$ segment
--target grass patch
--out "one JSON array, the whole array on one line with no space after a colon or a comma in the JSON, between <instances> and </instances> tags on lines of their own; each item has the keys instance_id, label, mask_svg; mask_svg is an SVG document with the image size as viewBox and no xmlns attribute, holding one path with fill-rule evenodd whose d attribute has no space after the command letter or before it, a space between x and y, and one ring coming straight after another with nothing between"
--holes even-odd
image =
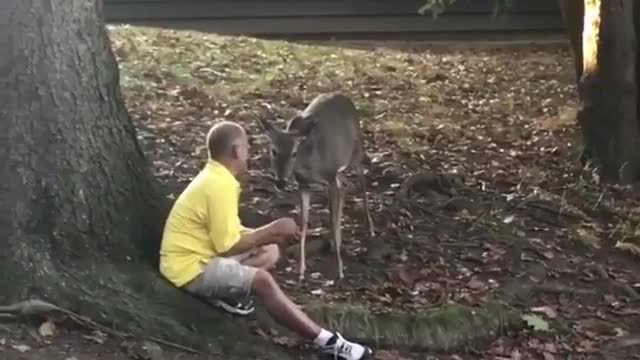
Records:
<instances>
[{"instance_id":1,"label":"grass patch","mask_svg":"<svg viewBox=\"0 0 640 360\"><path fill-rule=\"evenodd\" d=\"M357 306L337 305L312 305L307 307L310 312L331 327L349 334L355 334L368 342L373 342L378 346L408 348L436 351L453 351L491 341L507 330L521 328L522 323L519 317L519 313L501 305L489 303L479 307L469 307L456 304L450 304L412 314L400 313L378 314L371 314L369 309Z\"/></svg>"},{"instance_id":2,"label":"grass patch","mask_svg":"<svg viewBox=\"0 0 640 360\"><path fill-rule=\"evenodd\" d=\"M230 37L190 32L159 30L126 26L110 27L114 49L121 65L122 83L125 89L167 87L171 85L191 86L222 103L232 112L248 108L255 109L268 98L275 116L286 117L295 108L300 109L318 93L330 91L341 91L352 97L362 113L366 125L371 131L388 130L397 136L404 146L414 146L414 142L402 138L412 138L415 131L427 129L437 124L437 117L445 115L447 111L441 81L431 81L439 78L440 70L430 65L429 58L388 49L378 49L374 51L290 43L283 41L258 40L246 37Z\"/></svg>"},{"instance_id":3,"label":"grass patch","mask_svg":"<svg viewBox=\"0 0 640 360\"><path fill-rule=\"evenodd\" d=\"M515 50L513 56L507 58L502 50L468 51L457 49L446 55L429 51L415 52L383 47L360 49L208 34L184 31L159 30L141 27L119 26L110 28L113 45L121 65L124 88L159 88L163 91L172 86L191 86L216 101L211 107L223 107L220 112L229 115L256 109L266 102L275 118L288 118L294 109L301 109L320 92L340 91L352 97L361 111L366 128L373 132L384 131L391 133L399 145L410 151L429 149L430 142L415 134L442 134L455 143L485 135L519 136L509 130L523 126L533 112L539 112L539 104L529 101L542 93L552 96L568 89L557 89L557 82L543 77L531 79L531 73L557 72L559 58L550 56L544 63L534 62L529 66L519 60L526 50ZM549 109L536 116L546 116L552 123L562 104L551 103ZM157 89L146 94L151 97L158 93ZM483 122L490 127L477 126L478 122Z\"/></svg>"}]
</instances>

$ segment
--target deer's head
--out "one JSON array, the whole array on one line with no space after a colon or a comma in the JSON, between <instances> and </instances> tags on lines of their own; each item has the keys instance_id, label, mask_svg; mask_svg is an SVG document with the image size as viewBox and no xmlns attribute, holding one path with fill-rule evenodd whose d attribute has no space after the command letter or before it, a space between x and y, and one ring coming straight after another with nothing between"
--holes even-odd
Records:
<instances>
[{"instance_id":1,"label":"deer's head","mask_svg":"<svg viewBox=\"0 0 640 360\"><path fill-rule=\"evenodd\" d=\"M312 126L312 121L306 121L301 115L297 115L289 121L289 130L284 130L276 128L271 122L262 118L258 118L259 124L269 140L269 153L271 169L275 177L277 187L283 190L293 171L300 143L306 136Z\"/></svg>"}]
</instances>

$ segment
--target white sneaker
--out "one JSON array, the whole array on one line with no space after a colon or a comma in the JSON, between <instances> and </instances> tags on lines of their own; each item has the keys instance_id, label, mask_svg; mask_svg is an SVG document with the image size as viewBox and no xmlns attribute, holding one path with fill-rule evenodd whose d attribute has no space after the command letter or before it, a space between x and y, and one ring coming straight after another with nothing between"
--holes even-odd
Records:
<instances>
[{"instance_id":1,"label":"white sneaker","mask_svg":"<svg viewBox=\"0 0 640 360\"><path fill-rule=\"evenodd\" d=\"M228 312L232 314L245 316L251 314L255 309L253 301L254 300L248 299L244 301L240 301L233 299L221 299L214 299L212 303L215 306L217 306Z\"/></svg>"},{"instance_id":2,"label":"white sneaker","mask_svg":"<svg viewBox=\"0 0 640 360\"><path fill-rule=\"evenodd\" d=\"M372 355L372 350L368 347L345 340L337 331L332 338L323 346L319 348L322 353L332 355L334 359L349 360L363 360Z\"/></svg>"}]
</instances>

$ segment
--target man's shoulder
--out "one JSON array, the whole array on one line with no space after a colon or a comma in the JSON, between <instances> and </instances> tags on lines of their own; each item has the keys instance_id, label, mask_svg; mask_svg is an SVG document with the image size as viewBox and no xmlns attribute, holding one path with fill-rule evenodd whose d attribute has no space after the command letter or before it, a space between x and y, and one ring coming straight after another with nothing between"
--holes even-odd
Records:
<instances>
[{"instance_id":1,"label":"man's shoulder","mask_svg":"<svg viewBox=\"0 0 640 360\"><path fill-rule=\"evenodd\" d=\"M236 184L224 175L214 171L208 171L205 169L198 174L191 182L185 191L192 193L197 193L201 195L215 195L221 193L233 192L236 191Z\"/></svg>"}]
</instances>

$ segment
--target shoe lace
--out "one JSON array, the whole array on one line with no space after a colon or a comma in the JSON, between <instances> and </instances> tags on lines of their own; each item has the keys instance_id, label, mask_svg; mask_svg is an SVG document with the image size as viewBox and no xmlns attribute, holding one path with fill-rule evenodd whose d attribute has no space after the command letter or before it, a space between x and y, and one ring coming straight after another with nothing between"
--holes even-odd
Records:
<instances>
[{"instance_id":1,"label":"shoe lace","mask_svg":"<svg viewBox=\"0 0 640 360\"><path fill-rule=\"evenodd\" d=\"M352 345L345 340L340 337L338 341L336 343L334 347L334 359L338 360L338 355L341 354L351 354L352 349Z\"/></svg>"}]
</instances>

